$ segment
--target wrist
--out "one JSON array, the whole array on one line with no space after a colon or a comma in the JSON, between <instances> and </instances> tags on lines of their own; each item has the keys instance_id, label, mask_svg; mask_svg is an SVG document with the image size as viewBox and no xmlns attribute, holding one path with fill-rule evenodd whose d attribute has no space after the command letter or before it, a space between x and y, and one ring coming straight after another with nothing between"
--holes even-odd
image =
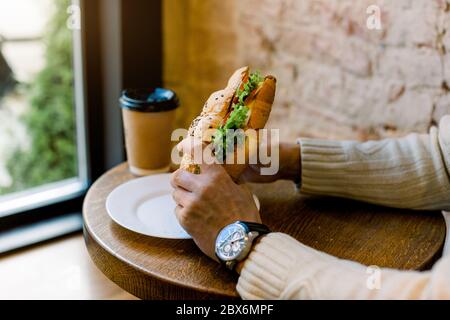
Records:
<instances>
[{"instance_id":1,"label":"wrist","mask_svg":"<svg viewBox=\"0 0 450 320\"><path fill-rule=\"evenodd\" d=\"M242 270L244 267L245 263L248 259L248 258L251 253L260 242L265 235L261 235L263 236L259 236L254 242L251 250L247 257L243 260L237 263L235 270L239 275L241 274Z\"/></svg>"},{"instance_id":2,"label":"wrist","mask_svg":"<svg viewBox=\"0 0 450 320\"><path fill-rule=\"evenodd\" d=\"M301 173L301 150L300 144L289 144L281 143L280 146L280 165L279 178L283 180L300 181Z\"/></svg>"},{"instance_id":3,"label":"wrist","mask_svg":"<svg viewBox=\"0 0 450 320\"><path fill-rule=\"evenodd\" d=\"M240 270L242 266L240 262L246 259L250 253L257 244L262 236L271 232L269 228L263 224L252 222L238 221L227 226L220 231L216 239L215 246L215 253L220 262L225 265L227 269L236 271Z\"/></svg>"}]
</instances>

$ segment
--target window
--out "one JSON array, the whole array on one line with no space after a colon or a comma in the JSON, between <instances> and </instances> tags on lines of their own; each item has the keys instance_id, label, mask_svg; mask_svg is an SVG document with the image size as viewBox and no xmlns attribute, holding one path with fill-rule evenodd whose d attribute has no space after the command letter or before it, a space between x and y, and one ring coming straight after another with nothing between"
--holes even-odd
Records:
<instances>
[{"instance_id":1,"label":"window","mask_svg":"<svg viewBox=\"0 0 450 320\"><path fill-rule=\"evenodd\" d=\"M84 89L81 33L77 21L80 13L78 1L60 0L0 0L0 217L70 199L79 196L86 191L88 180L87 154L84 106Z\"/></svg>"}]
</instances>

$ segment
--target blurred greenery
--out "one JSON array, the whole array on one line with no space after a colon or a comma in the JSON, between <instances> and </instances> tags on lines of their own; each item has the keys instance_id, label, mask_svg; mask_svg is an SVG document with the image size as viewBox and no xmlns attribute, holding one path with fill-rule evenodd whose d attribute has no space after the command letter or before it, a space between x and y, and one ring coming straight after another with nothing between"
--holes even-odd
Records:
<instances>
[{"instance_id":1,"label":"blurred greenery","mask_svg":"<svg viewBox=\"0 0 450 320\"><path fill-rule=\"evenodd\" d=\"M46 45L46 62L45 66L31 83L27 85L25 90L30 106L23 119L31 139L31 147L27 150L19 150L15 152L8 163L8 169L13 179L13 185L7 188L0 189L0 194L5 194L76 176L77 172L76 141L72 60L72 33L66 25L68 16L66 12L67 8L70 4L70 0L54 0L56 10L49 22L44 38Z\"/></svg>"}]
</instances>

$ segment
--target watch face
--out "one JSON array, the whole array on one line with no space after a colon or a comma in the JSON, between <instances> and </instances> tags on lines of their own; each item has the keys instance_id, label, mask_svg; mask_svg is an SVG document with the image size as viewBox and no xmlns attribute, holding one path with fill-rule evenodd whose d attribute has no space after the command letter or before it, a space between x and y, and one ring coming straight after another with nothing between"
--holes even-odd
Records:
<instances>
[{"instance_id":1,"label":"watch face","mask_svg":"<svg viewBox=\"0 0 450 320\"><path fill-rule=\"evenodd\" d=\"M236 260L245 247L247 242L247 231L245 227L239 223L235 223L224 228L219 234L216 241L216 253L219 258L223 261L231 261Z\"/></svg>"}]
</instances>

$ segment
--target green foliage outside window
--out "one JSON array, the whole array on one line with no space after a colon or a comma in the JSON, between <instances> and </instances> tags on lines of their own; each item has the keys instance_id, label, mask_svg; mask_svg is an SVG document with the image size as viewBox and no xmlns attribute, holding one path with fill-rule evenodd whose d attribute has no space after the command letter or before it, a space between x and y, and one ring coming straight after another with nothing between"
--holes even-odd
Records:
<instances>
[{"instance_id":1,"label":"green foliage outside window","mask_svg":"<svg viewBox=\"0 0 450 320\"><path fill-rule=\"evenodd\" d=\"M46 62L45 66L31 83L25 86L25 90L30 106L23 119L28 131L31 141L31 145L29 150L15 152L8 163L8 169L13 179L13 186L6 188L0 189L0 194L5 194L77 176L76 136L73 83L72 46L72 33L66 26L67 16L66 9L71 4L69 0L55 0L56 11L50 21L44 40L46 44Z\"/></svg>"}]
</instances>

